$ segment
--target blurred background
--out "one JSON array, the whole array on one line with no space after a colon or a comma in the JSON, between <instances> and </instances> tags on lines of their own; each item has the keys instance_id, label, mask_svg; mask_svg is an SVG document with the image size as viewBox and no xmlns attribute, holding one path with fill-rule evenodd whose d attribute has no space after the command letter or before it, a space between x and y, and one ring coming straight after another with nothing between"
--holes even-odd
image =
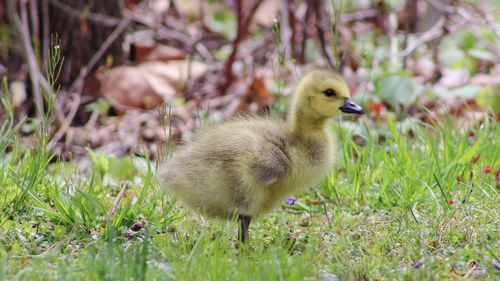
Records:
<instances>
[{"instance_id":1,"label":"blurred background","mask_svg":"<svg viewBox=\"0 0 500 281\"><path fill-rule=\"evenodd\" d=\"M86 146L96 151L119 156L133 154L161 158L160 145L171 139L173 145L189 141L194 130L205 122L220 122L239 114L269 114L285 116L288 98L301 72L314 67L332 68L341 73L348 82L354 99L366 109L366 115L338 123L353 131L361 145L368 127L383 140L388 117L411 136L413 124L438 122L443 118L452 118L457 126L476 126L489 114L498 120L500 111L500 1L377 0L339 1L263 0L192 1L178 0L118 0L114 1L80 0L0 0L0 75L3 79L2 95L9 93L17 121L27 118L19 131L27 139L42 126L39 121L50 111L48 132L52 138L50 148L62 159L78 160L87 154ZM0 120L5 121L7 115L3 107L0 111ZM50 91L51 85L56 85L57 92Z\"/></svg>"}]
</instances>

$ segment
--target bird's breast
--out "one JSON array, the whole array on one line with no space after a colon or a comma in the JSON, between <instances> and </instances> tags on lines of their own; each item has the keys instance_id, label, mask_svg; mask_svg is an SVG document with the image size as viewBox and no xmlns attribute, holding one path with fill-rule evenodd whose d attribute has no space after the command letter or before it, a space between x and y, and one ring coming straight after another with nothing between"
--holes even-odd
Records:
<instances>
[{"instance_id":1,"label":"bird's breast","mask_svg":"<svg viewBox=\"0 0 500 281\"><path fill-rule=\"evenodd\" d=\"M292 167L291 171L288 177L286 177L282 183L278 183L280 186L281 192L286 196L299 191L303 191L312 187L317 184L328 175L333 165L334 153L332 140L328 135L322 138L312 139L304 139L290 144L289 148Z\"/></svg>"}]
</instances>

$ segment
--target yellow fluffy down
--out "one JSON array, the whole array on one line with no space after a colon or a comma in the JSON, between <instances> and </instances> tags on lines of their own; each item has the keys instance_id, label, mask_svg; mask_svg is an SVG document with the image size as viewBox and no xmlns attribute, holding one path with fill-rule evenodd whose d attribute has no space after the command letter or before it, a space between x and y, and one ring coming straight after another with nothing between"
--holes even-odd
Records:
<instances>
[{"instance_id":1,"label":"yellow fluffy down","mask_svg":"<svg viewBox=\"0 0 500 281\"><path fill-rule=\"evenodd\" d=\"M330 118L341 114L339 109L350 96L349 90L343 79L335 73L323 70L316 70L305 75L298 85L292 101L287 122L262 117L240 118L207 128L191 143L177 150L172 157L160 167L159 178L162 185L172 194L189 207L211 217L232 218L236 215L256 216L266 213L290 195L310 188L327 176L333 165L334 153L334 146L332 138L325 127L326 121Z\"/></svg>"}]
</instances>

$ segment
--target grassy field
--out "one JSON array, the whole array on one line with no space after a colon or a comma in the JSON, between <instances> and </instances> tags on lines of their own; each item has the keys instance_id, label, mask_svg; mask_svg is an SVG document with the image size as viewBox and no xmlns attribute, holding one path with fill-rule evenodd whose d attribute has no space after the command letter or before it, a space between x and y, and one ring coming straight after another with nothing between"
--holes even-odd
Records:
<instances>
[{"instance_id":1,"label":"grassy field","mask_svg":"<svg viewBox=\"0 0 500 281\"><path fill-rule=\"evenodd\" d=\"M354 29L338 40L336 29L331 43L334 54L343 47L351 57L350 64L361 64L347 70L356 99L369 113L356 121L332 121L331 130L338 140L336 165L328 178L305 194L295 194L297 200L293 205L284 204L271 213L252 221L249 244L237 243L237 223L207 219L179 206L159 185L156 179L157 163L146 154L121 157L100 154L88 148L88 169L82 169L82 162L59 160L51 150L55 116L51 115L57 96L57 79L63 64L58 43L50 48L47 78L50 93L44 93L40 108L25 102L25 114L43 116L44 120L16 116L6 80L0 102L0 280L326 280L500 280L500 127L498 123L500 104L498 81L498 34L481 13L475 13L456 24L448 16L472 10L453 6L447 10L440 38L411 35L398 29L396 10L388 10L387 17L396 19L395 26L383 29L375 25L386 13L378 15L371 25L361 22L347 27ZM282 46L278 21L272 25L276 47L273 60L260 65L248 57L263 47L252 41L241 44L245 49L234 68L225 62L230 56L228 42L240 42L228 36L211 56L217 61L207 63L216 68L266 70L273 68L273 88L267 90L279 101L270 106L273 113L282 116L286 107L284 89L290 85L279 76L288 70L303 67L281 53L289 46ZM185 25L194 31L209 22L232 32L238 26L231 7L213 14L214 20L193 22L173 20L175 28ZM314 41L302 41L304 62L325 61ZM194 38L190 31L186 35L190 50L203 45L203 38ZM98 67L107 69L114 55L108 55L105 65L81 65L82 73ZM96 12L85 9L80 18L83 33L88 14ZM383 6L384 1L359 1L373 4L372 12ZM263 30L254 39L270 44ZM478 1L453 1L475 8ZM247 70L241 70L237 79L249 80ZM303 28L321 26L306 19ZM25 64L15 77L27 77ZM407 47L422 39L429 40L412 49ZM450 107L457 117L439 112ZM184 98L169 102L179 106L186 103ZM223 72L213 72L204 84ZM124 17L116 29L132 19ZM150 34L158 34L156 20ZM40 49L40 42L33 40L34 49ZM105 116L111 104L104 102ZM335 1L325 1L335 10ZM98 106L100 100L83 106ZM8 44L21 49L15 40ZM236 79L227 85L239 86ZM171 153L165 147L161 156ZM100 113L95 109L84 114ZM111 113L107 121L116 117Z\"/></svg>"},{"instance_id":2,"label":"grassy field","mask_svg":"<svg viewBox=\"0 0 500 281\"><path fill-rule=\"evenodd\" d=\"M116 158L97 154L89 150L92 160L92 172L83 174L71 162L58 162L45 148L49 140L43 129L30 143L21 144L17 129L9 120L3 124L0 145L0 280L350 280L496 280L500 279L499 206L500 129L496 121L486 118L475 128L462 128L452 117L431 125L418 122L394 122L388 114L383 121L369 126L363 123L334 122L331 129L337 136L339 145L337 167L321 185L300 196L294 205L286 205L257 220L250 228L250 243L239 246L236 240L237 223L206 220L178 206L164 193L155 180L155 165L144 158L136 157Z\"/></svg>"}]
</instances>

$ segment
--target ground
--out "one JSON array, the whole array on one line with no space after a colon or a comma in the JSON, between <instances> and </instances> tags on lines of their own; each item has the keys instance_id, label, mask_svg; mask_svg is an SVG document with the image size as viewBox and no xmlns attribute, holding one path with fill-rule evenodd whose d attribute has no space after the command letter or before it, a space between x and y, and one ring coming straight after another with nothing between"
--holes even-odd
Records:
<instances>
[{"instance_id":1,"label":"ground","mask_svg":"<svg viewBox=\"0 0 500 281\"><path fill-rule=\"evenodd\" d=\"M117 162L94 154L93 173L88 179L78 175L69 163L54 164L46 168L47 155L40 149L25 153L10 152L3 162L7 167L1 175L2 193L4 210L0 230L2 234L0 273L3 278L20 280L153 280L174 278L180 280L248 280L364 280L496 280L499 276L498 264L499 250L499 171L490 167L498 167L500 132L496 122L487 119L475 129L454 128L445 122L434 125L415 124L411 138L393 124L383 137L364 127L363 140L352 140L351 133L354 125L349 122L333 122L332 129L338 136L340 144L338 166L323 183L297 198L293 205L285 205L251 224L249 244L241 245L236 240L236 222L210 221L176 205L155 182L153 172L148 172L148 164L137 161L133 165L142 165L144 172L131 178L121 201L111 212L119 188L113 171ZM16 182L26 187L20 190L13 187Z\"/></svg>"}]
</instances>

